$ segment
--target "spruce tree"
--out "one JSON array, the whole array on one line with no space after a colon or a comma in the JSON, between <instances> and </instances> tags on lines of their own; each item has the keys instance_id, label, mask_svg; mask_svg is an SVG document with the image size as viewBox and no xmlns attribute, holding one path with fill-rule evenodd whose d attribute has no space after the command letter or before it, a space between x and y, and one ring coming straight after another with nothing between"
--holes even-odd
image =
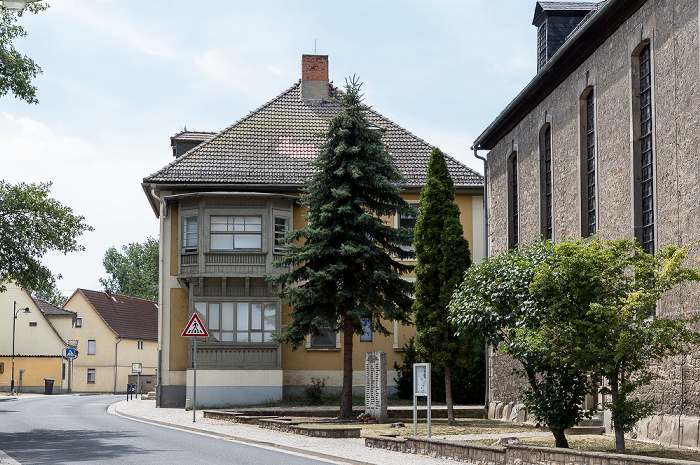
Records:
<instances>
[{"instance_id":1,"label":"spruce tree","mask_svg":"<svg viewBox=\"0 0 700 465\"><path fill-rule=\"evenodd\" d=\"M286 256L274 265L290 267L291 271L276 277L269 277L271 282L283 285L281 295L284 302L294 308L289 315L293 322L283 325L276 341L289 343L296 350L308 334L317 335L322 327L343 333L343 383L339 418L352 419L352 361L353 335L363 333L362 319L370 318L372 331L385 335L390 334L381 321L409 322L412 284L401 277L413 268L396 260L411 258L412 230L393 227L393 216L398 213L410 214L415 212L401 196L397 182L403 178L392 164L379 132L373 128L366 115L368 108L362 104L359 81L354 77L348 81L339 102L341 110L330 122L317 158L312 162L316 171L303 193L301 202L306 208L306 226L288 233Z\"/></svg>"},{"instance_id":2,"label":"spruce tree","mask_svg":"<svg viewBox=\"0 0 700 465\"><path fill-rule=\"evenodd\" d=\"M475 341L469 341L466 336L457 337L451 324L448 320L448 307L453 293L462 280L464 272L471 264L469 245L463 234L459 207L454 203L455 193L453 181L449 174L444 154L436 147L431 153L425 187L421 190L419 213L415 228L414 244L417 261L416 269L415 298L413 309L417 331L416 346L423 359L431 363L433 367L444 371L445 390L449 425L455 425L451 379L451 372L454 367L469 364Z\"/></svg>"}]
</instances>

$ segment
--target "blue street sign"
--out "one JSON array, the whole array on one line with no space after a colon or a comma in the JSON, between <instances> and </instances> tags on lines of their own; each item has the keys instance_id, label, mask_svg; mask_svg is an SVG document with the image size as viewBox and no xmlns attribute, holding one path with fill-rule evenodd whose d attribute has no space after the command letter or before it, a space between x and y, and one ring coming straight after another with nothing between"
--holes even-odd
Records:
<instances>
[{"instance_id":1,"label":"blue street sign","mask_svg":"<svg viewBox=\"0 0 700 465\"><path fill-rule=\"evenodd\" d=\"M75 348L67 347L66 346L63 350L63 357L67 359L75 359L77 356L77 352Z\"/></svg>"}]
</instances>

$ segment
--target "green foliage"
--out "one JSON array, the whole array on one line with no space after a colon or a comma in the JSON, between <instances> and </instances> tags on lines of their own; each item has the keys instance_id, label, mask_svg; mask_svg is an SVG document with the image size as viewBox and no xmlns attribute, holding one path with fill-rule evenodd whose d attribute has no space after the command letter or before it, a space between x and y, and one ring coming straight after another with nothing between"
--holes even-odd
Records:
<instances>
[{"instance_id":1,"label":"green foliage","mask_svg":"<svg viewBox=\"0 0 700 465\"><path fill-rule=\"evenodd\" d=\"M73 214L72 209L49 197L51 183L28 184L20 183L13 185L0 180L0 284L10 280L20 286L35 292L51 291L60 275L54 276L48 268L41 264L39 260L47 252L51 250L65 253L84 250L84 246L77 244L77 237L87 231L93 231L92 227L84 223L84 217ZM0 293L6 289L0 285Z\"/></svg>"},{"instance_id":2,"label":"green foliage","mask_svg":"<svg viewBox=\"0 0 700 465\"><path fill-rule=\"evenodd\" d=\"M324 395L324 391L326 384L327 378L317 378L311 377L311 385L306 387L304 390L304 398L308 405L320 405L323 399Z\"/></svg>"},{"instance_id":3,"label":"green foliage","mask_svg":"<svg viewBox=\"0 0 700 465\"><path fill-rule=\"evenodd\" d=\"M36 291L30 290L30 293L35 297L50 303L60 308L66 301L67 297L60 292L55 283L50 285L50 287Z\"/></svg>"},{"instance_id":4,"label":"green foliage","mask_svg":"<svg viewBox=\"0 0 700 465\"><path fill-rule=\"evenodd\" d=\"M352 335L363 333L362 318L369 318L372 332L386 335L390 334L381 321L409 322L412 284L400 276L412 270L412 266L401 263L394 258L405 259L414 256L408 249L412 242L412 230L397 228L385 220L399 213L414 213L400 194L398 183L402 178L393 166L379 131L373 130L366 114L368 108L362 104L359 81L354 78L348 82L339 102L342 110L330 121L317 157L312 163L316 171L303 193L301 203L306 209L306 227L287 233L287 254L274 265L288 267L292 271L267 279L284 286L281 296L286 304L292 306L291 323L282 326L282 332L274 337L279 342L288 342L295 350L303 343L307 334L317 334L320 327L343 332L343 382L340 418L351 418L352 368Z\"/></svg>"},{"instance_id":5,"label":"green foliage","mask_svg":"<svg viewBox=\"0 0 700 465\"><path fill-rule=\"evenodd\" d=\"M437 368L460 366L465 366L472 344L467 340L470 333L462 333L461 337L457 337L448 316L447 307L455 290L461 281L464 272L471 264L469 245L463 233L459 208L454 202L455 194L454 185L447 168L444 154L436 148L432 151L428 168L426 185L421 192L419 213L414 232L414 246L417 260L415 290L415 300L412 307L417 331L416 346L425 359Z\"/></svg>"},{"instance_id":6,"label":"green foliage","mask_svg":"<svg viewBox=\"0 0 700 465\"><path fill-rule=\"evenodd\" d=\"M485 356L483 343L476 342L469 351L470 359L467 368L456 367L452 373L453 400L455 404L466 405L483 404L485 388ZM396 395L399 399L412 400L413 392L413 364L424 362L419 356L414 344L415 339L411 338L403 349L401 364L394 362L394 369L396 373L395 381L397 390ZM444 371L433 369L431 374L432 400L436 402L446 402L444 379Z\"/></svg>"},{"instance_id":7,"label":"green foliage","mask_svg":"<svg viewBox=\"0 0 700 465\"><path fill-rule=\"evenodd\" d=\"M531 292L540 303L548 308L559 321L570 321L579 327L578 331L569 333L558 343L563 350L580 343L588 349L580 355L596 374L604 376L610 386L602 391L613 399L603 407L611 409L616 435L618 452L624 452L624 432L630 431L634 424L654 411L654 404L631 397L638 388L649 384L660 376L650 368L667 357L684 353L690 344L697 344L700 340L700 334L687 329L685 320L664 318L653 313L664 292L690 281L700 281L700 270L683 265L687 257L687 247L665 246L654 255L647 254L632 240L603 241L593 238L561 243L555 249L557 260L549 267L540 269L531 286Z\"/></svg>"},{"instance_id":8,"label":"green foliage","mask_svg":"<svg viewBox=\"0 0 700 465\"><path fill-rule=\"evenodd\" d=\"M100 282L106 290L115 293L148 300L158 301L159 247L159 241L149 236L144 243L132 243L123 246L120 253L115 247L111 247L106 251L103 261L104 269L112 276L106 279L100 278Z\"/></svg>"},{"instance_id":9,"label":"green foliage","mask_svg":"<svg viewBox=\"0 0 700 465\"><path fill-rule=\"evenodd\" d=\"M28 35L24 28L15 22L26 13L37 13L48 8L48 5L40 3L29 3L22 11L12 11L0 5L0 98L10 92L17 97L29 103L38 103L36 96L36 87L30 82L43 71L33 60L17 51L13 43L14 39Z\"/></svg>"},{"instance_id":10,"label":"green foliage","mask_svg":"<svg viewBox=\"0 0 700 465\"><path fill-rule=\"evenodd\" d=\"M285 286L282 296L287 304L293 306L292 323L283 326L278 341L291 343L294 349L299 348L308 333L317 334L319 328L328 327L342 332L345 317L351 317L355 334L362 334L361 318L371 318L373 332L389 335L380 320L407 322L411 302L412 285L400 277L413 268L397 261L393 257L409 258L413 253L406 250L412 241L412 231L395 228L384 219L400 212L413 212L400 193L400 188L393 182L401 178L393 166L378 131L371 130L366 114L367 108L361 103L360 84L355 80L350 80L341 99L342 111L331 120L317 159L313 162L316 172L302 195L302 205L306 207L306 227L287 233L287 255L276 266L292 267L291 272L267 279Z\"/></svg>"},{"instance_id":11,"label":"green foliage","mask_svg":"<svg viewBox=\"0 0 700 465\"><path fill-rule=\"evenodd\" d=\"M554 245L548 241L537 241L531 245L518 247L511 251L492 258L468 269L463 282L450 305L452 320L462 332L475 332L482 335L488 343L519 362L518 375L525 377L529 385L522 393L521 398L537 420L550 428L559 447L568 447L563 431L573 426L590 413L583 410L581 405L585 395L592 391L592 385L588 377L589 366L581 362L580 353L585 350L585 346L571 347L569 351L560 351L560 344L570 335L549 330L558 322L530 293L530 285L539 270L548 268L555 260ZM576 324L569 324L566 329L577 331Z\"/></svg>"}]
</instances>

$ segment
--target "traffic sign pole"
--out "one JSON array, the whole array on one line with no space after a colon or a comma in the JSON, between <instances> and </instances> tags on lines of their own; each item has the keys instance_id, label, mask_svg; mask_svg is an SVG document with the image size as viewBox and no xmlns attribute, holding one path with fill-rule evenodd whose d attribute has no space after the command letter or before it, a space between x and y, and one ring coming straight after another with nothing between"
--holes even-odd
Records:
<instances>
[{"instance_id":1,"label":"traffic sign pole","mask_svg":"<svg viewBox=\"0 0 700 465\"><path fill-rule=\"evenodd\" d=\"M205 327L195 311L190 319L182 334L183 337L194 337L193 350L193 403L192 407L193 413L193 422L196 422L196 390L197 386L196 381L196 366L197 344L197 337L208 337L209 335Z\"/></svg>"}]
</instances>

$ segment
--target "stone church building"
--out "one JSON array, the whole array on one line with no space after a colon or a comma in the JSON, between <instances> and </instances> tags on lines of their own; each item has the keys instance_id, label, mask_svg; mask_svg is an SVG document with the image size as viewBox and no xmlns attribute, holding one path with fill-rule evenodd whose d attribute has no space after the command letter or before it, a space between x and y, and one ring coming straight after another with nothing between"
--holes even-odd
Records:
<instances>
[{"instance_id":1,"label":"stone church building","mask_svg":"<svg viewBox=\"0 0 700 465\"><path fill-rule=\"evenodd\" d=\"M634 237L651 254L665 244L684 245L700 239L700 99L699 1L693 0L610 0L597 3L536 1L533 23L538 29L538 69L537 74L476 140L473 147L476 155L487 150L486 160L488 232L486 241L489 255L497 255L520 243L529 243L539 236L558 241L598 234L604 239ZM637 424L636 437L699 448L700 404L700 351L668 360L656 369L664 377L640 393L658 406L658 414ZM509 360L491 351L489 359L489 417L513 420L524 416L518 407L518 379L512 378ZM657 308L658 314L669 317L690 317L700 315L700 286L693 285L669 292ZM700 245L690 250L692 263L700 262Z\"/></svg>"}]
</instances>

